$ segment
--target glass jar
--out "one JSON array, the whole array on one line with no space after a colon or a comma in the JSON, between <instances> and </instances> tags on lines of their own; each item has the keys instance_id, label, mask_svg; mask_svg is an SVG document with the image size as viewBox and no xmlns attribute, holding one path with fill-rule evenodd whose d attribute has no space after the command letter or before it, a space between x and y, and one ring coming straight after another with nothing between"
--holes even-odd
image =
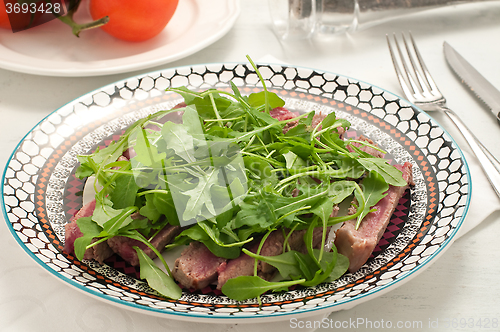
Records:
<instances>
[{"instance_id":1,"label":"glass jar","mask_svg":"<svg viewBox=\"0 0 500 332\"><path fill-rule=\"evenodd\" d=\"M293 40L310 38L317 35L332 35L367 28L394 18L421 11L445 6L469 2L488 1L486 0L471 0L467 1L461 0L269 0L269 7L273 23L274 31L281 40Z\"/></svg>"}]
</instances>

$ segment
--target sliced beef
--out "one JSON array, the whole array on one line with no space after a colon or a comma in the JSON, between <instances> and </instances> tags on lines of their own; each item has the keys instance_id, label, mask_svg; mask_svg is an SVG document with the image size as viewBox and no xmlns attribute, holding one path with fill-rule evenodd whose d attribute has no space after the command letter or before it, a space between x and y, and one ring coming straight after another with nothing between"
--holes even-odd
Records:
<instances>
[{"instance_id":1,"label":"sliced beef","mask_svg":"<svg viewBox=\"0 0 500 332\"><path fill-rule=\"evenodd\" d=\"M79 218L92 216L94 211L96 202L93 199L92 201L83 206L75 215L70 222L65 225L65 240L64 251L68 253L74 253L74 244L75 240L83 235L78 226L76 222ZM109 247L106 242L102 242L90 248L85 251L83 259L88 260L93 259L101 263L113 254L113 252Z\"/></svg>"},{"instance_id":2,"label":"sliced beef","mask_svg":"<svg viewBox=\"0 0 500 332\"><path fill-rule=\"evenodd\" d=\"M278 121L282 121L292 119L298 116L300 114L297 112L292 112L287 109L283 107L277 107L273 109L270 112L271 117L272 117L278 120Z\"/></svg>"},{"instance_id":3,"label":"sliced beef","mask_svg":"<svg viewBox=\"0 0 500 332\"><path fill-rule=\"evenodd\" d=\"M394 186L390 186L386 196L377 203L374 207L376 211L370 213L365 216L357 230L355 228L356 220L350 220L345 222L342 227L337 230L335 242L338 252L348 257L350 262L349 271L356 272L368 259L382 236L399 201L410 185L413 185L412 164L407 162L403 165L395 165L395 167L402 171L403 177L408 185L399 187Z\"/></svg>"},{"instance_id":4,"label":"sliced beef","mask_svg":"<svg viewBox=\"0 0 500 332\"><path fill-rule=\"evenodd\" d=\"M217 272L220 267L226 263L226 259L215 256L205 245L199 242L191 242L187 248L182 253L180 257L176 259L174 267L172 270L173 277L184 286L191 289L202 289L206 287L217 280L218 272Z\"/></svg>"},{"instance_id":5,"label":"sliced beef","mask_svg":"<svg viewBox=\"0 0 500 332\"><path fill-rule=\"evenodd\" d=\"M270 116L280 121L282 121L292 119L298 116L300 114L297 112L292 112L287 109L283 107L276 107L270 111ZM292 128L297 125L298 121L293 121L286 124L283 130L283 133L285 133Z\"/></svg>"},{"instance_id":6,"label":"sliced beef","mask_svg":"<svg viewBox=\"0 0 500 332\"><path fill-rule=\"evenodd\" d=\"M218 270L217 287L219 290L230 279L240 276L250 276L254 274L254 269L255 259L243 253L241 253L239 257L235 259L228 260L225 264L221 265ZM248 250L253 252L257 252L258 243L254 243Z\"/></svg>"},{"instance_id":7,"label":"sliced beef","mask_svg":"<svg viewBox=\"0 0 500 332\"><path fill-rule=\"evenodd\" d=\"M88 217L92 216L95 209L96 203L96 202L97 201L93 200L83 206L71 219L71 221L74 221L80 218L84 217Z\"/></svg>"},{"instance_id":8,"label":"sliced beef","mask_svg":"<svg viewBox=\"0 0 500 332\"><path fill-rule=\"evenodd\" d=\"M112 251L116 253L133 266L139 266L139 260L136 252L133 247L136 246L142 249L150 258L154 258L157 255L148 246L137 240L122 236L115 236L107 240L107 242ZM181 232L181 227L179 226L166 225L163 229L156 234L150 242L159 252L163 251L164 247L173 240L173 238Z\"/></svg>"}]
</instances>

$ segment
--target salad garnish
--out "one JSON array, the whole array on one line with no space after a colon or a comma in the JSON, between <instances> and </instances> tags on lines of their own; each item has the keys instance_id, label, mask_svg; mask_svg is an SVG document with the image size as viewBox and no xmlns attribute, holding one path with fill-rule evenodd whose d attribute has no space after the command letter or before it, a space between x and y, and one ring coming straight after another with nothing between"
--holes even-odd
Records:
<instances>
[{"instance_id":1,"label":"salad garnish","mask_svg":"<svg viewBox=\"0 0 500 332\"><path fill-rule=\"evenodd\" d=\"M183 87L166 89L183 97L184 103L179 107L154 113L138 121L126 130L119 140L89 155L77 156L80 164L75 174L80 178L94 177L96 207L92 216L78 219L77 223L83 235L75 241L75 255L81 260L86 250L115 236L123 236L139 241L154 251L161 263L162 269L139 248L135 247L140 263L140 275L160 295L177 300L183 295L161 253L149 241L166 225L180 225L184 229L166 249L185 245L192 241L199 241L218 257L233 259L245 254L255 259L254 276L238 276L227 281L221 290L229 298L240 301L258 297L268 291L282 291L294 286L308 287L337 279L345 273L350 261L338 252L332 243L327 243L329 227L347 220L357 220L356 229L377 202L384 197L389 185L402 186L407 185L400 171L381 158L375 157L359 148L363 146L380 149L366 141L342 138L342 133L349 129L350 123L333 112L322 116L314 111L283 120L272 117L272 110L286 106L276 92L269 91L255 63L249 58L264 90L244 96L231 81L229 89L193 91ZM285 237L282 253L275 256L262 256L260 251L266 239L272 231L282 231ZM258 261L273 265L281 277L274 281L265 280L256 274ZM304 230L305 251L292 250L287 242L292 233ZM355 213L342 215L331 214L337 205L355 205ZM322 229L320 247L313 247L313 233L318 227ZM257 251L248 250L249 243L259 243ZM129 158L119 158L128 152Z\"/></svg>"}]
</instances>

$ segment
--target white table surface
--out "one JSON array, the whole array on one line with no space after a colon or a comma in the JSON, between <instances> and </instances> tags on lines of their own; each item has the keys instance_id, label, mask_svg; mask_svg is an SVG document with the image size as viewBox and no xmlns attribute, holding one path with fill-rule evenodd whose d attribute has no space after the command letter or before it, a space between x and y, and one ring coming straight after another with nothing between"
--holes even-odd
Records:
<instances>
[{"instance_id":1,"label":"white table surface","mask_svg":"<svg viewBox=\"0 0 500 332\"><path fill-rule=\"evenodd\" d=\"M232 30L224 37L207 48L184 59L142 72L158 69L200 63L245 61L246 53L256 60L269 54L290 64L327 70L364 81L401 95L386 45L385 34L411 30L428 67L448 101L448 106L457 112L496 157L500 158L500 128L486 107L479 102L461 85L445 62L442 45L445 40L453 46L496 86L500 89L500 2L461 5L438 9L396 19L363 31L336 36L329 41L313 42L280 43L273 33L266 0L241 0L241 14ZM498 279L500 268L498 257L500 250L500 212L493 213L478 226L457 240L445 254L423 272L403 285L377 298L345 311L333 313L328 317L334 321L347 322L361 318L371 321L413 322L422 322L422 328L401 328L410 331L500 331L500 283ZM0 225L0 241L4 248L0 254L0 331L171 331L203 329L207 331L239 331L242 326L182 323L126 310L100 301L63 284L38 265L21 249L8 230L2 215ZM75 78L43 77L0 70L0 163L3 168L13 150L24 135L48 114L77 97L99 87L141 72L136 72L97 77ZM459 323L460 319L472 320L484 326L446 328L446 319ZM263 325L259 329L301 330L286 322L279 325ZM446 118L434 117L447 128L451 128ZM362 324L351 331L366 331L371 329ZM429 323L439 320L439 328L429 328ZM460 136L450 129L451 134L461 143ZM491 323L485 327L486 319Z\"/></svg>"}]
</instances>

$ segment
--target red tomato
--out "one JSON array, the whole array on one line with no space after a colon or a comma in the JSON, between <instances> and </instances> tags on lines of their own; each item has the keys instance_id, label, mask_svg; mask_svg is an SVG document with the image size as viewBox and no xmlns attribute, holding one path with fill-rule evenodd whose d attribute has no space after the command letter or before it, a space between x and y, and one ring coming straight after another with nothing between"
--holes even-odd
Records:
<instances>
[{"instance_id":1,"label":"red tomato","mask_svg":"<svg viewBox=\"0 0 500 332\"><path fill-rule=\"evenodd\" d=\"M147 40L159 34L165 27L172 17L178 5L178 0L90 0L90 12L93 19L96 20L109 15L109 22L101 27L107 33L117 38L122 40L138 42Z\"/></svg>"},{"instance_id":2,"label":"red tomato","mask_svg":"<svg viewBox=\"0 0 500 332\"><path fill-rule=\"evenodd\" d=\"M8 0L4 2L4 0L0 0L0 28L11 29L11 26L5 3L8 3L10 8L18 1L14 0ZM22 29L26 27L30 24L31 16L29 13L21 13L14 16L14 20L13 24L15 29Z\"/></svg>"},{"instance_id":3,"label":"red tomato","mask_svg":"<svg viewBox=\"0 0 500 332\"><path fill-rule=\"evenodd\" d=\"M6 10L5 5L3 1L0 1L0 26L1 28L10 29L10 24L8 16Z\"/></svg>"}]
</instances>

